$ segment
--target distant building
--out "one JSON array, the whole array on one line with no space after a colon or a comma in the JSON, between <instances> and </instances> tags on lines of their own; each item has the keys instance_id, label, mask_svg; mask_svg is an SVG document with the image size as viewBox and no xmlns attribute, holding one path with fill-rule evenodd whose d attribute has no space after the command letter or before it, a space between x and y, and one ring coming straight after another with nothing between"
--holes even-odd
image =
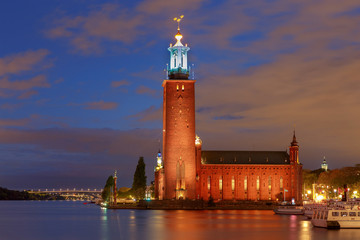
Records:
<instances>
[{"instance_id":1,"label":"distant building","mask_svg":"<svg viewBox=\"0 0 360 240\"><path fill-rule=\"evenodd\" d=\"M324 157L323 161L321 165L321 169L325 170L323 171L328 171L328 165L326 161L325 156Z\"/></svg>"},{"instance_id":2,"label":"distant building","mask_svg":"<svg viewBox=\"0 0 360 240\"><path fill-rule=\"evenodd\" d=\"M283 200L285 195L286 200L302 201L302 165L299 161L299 148L294 131L293 138L289 148L289 154L285 151L202 151L202 141L195 133L195 79L189 79L189 69L187 65L187 52L191 49L181 43L182 36L178 27L178 32L175 36L177 41L175 45L170 44L170 66L167 70L169 79L164 80L162 85L164 89L163 104L163 157L159 151L157 158L157 164L155 168L155 199L200 199L207 200L211 197L215 200Z\"/></svg>"}]
</instances>

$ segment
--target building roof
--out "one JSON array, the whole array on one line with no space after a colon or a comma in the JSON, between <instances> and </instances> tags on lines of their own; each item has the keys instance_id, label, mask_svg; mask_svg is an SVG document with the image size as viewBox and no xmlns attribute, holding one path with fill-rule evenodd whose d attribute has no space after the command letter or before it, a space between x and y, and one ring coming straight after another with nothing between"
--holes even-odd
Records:
<instances>
[{"instance_id":1,"label":"building roof","mask_svg":"<svg viewBox=\"0 0 360 240\"><path fill-rule=\"evenodd\" d=\"M286 151L202 151L201 160L202 164L278 164L276 165L285 164L290 164L290 157Z\"/></svg>"}]
</instances>

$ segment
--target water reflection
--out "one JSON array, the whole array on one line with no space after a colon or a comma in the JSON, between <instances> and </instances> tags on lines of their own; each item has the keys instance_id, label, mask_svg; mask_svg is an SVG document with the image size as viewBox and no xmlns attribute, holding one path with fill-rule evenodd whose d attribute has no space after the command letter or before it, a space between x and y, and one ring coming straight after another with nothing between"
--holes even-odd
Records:
<instances>
[{"instance_id":1,"label":"water reflection","mask_svg":"<svg viewBox=\"0 0 360 240\"><path fill-rule=\"evenodd\" d=\"M271 211L261 211L251 210L247 211L233 210L195 211L131 210L106 210L94 205L88 206L73 202L0 202L0 239L50 239L54 240L61 239L71 239L134 240L138 239L175 240L183 240L242 239L264 239L268 240L289 239L293 240L314 239L328 239L332 240L339 239L345 240L358 238L360 230L355 229L327 230L312 227L311 223L302 216L282 216L276 215Z\"/></svg>"}]
</instances>

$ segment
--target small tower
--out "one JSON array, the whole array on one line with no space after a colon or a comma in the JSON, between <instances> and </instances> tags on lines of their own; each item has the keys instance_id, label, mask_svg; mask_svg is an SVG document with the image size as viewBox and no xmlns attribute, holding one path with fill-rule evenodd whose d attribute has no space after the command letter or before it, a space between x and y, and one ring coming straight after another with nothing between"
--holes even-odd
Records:
<instances>
[{"instance_id":1,"label":"small tower","mask_svg":"<svg viewBox=\"0 0 360 240\"><path fill-rule=\"evenodd\" d=\"M164 196L164 173L162 157L160 150L159 151L157 155L156 160L157 163L155 169L154 168L155 173L154 190L155 194L155 198L159 200L163 200Z\"/></svg>"},{"instance_id":2,"label":"small tower","mask_svg":"<svg viewBox=\"0 0 360 240\"><path fill-rule=\"evenodd\" d=\"M293 135L293 139L289 148L290 162L293 163L299 163L298 152L299 152L299 148L298 143L296 139L295 131L294 129Z\"/></svg>"},{"instance_id":3,"label":"small tower","mask_svg":"<svg viewBox=\"0 0 360 240\"><path fill-rule=\"evenodd\" d=\"M196 199L200 199L201 189L200 179L201 171L201 157L202 145L202 141L198 135L196 135L195 142L195 149L196 169Z\"/></svg>"},{"instance_id":4,"label":"small tower","mask_svg":"<svg viewBox=\"0 0 360 240\"><path fill-rule=\"evenodd\" d=\"M325 170L323 171L328 171L328 165L326 161L325 157L324 155L323 161L321 165L321 169Z\"/></svg>"},{"instance_id":5,"label":"small tower","mask_svg":"<svg viewBox=\"0 0 360 240\"><path fill-rule=\"evenodd\" d=\"M189 80L189 73L187 65L187 53L190 48L180 42L183 36L181 36L179 24L183 16L174 19L178 24L178 31L175 37L177 41L175 45L168 48L170 52L170 66L168 69L168 79L164 80L162 85L164 90L163 95L163 148L164 182L164 199L196 199L196 172L195 147L195 80Z\"/></svg>"},{"instance_id":6,"label":"small tower","mask_svg":"<svg viewBox=\"0 0 360 240\"><path fill-rule=\"evenodd\" d=\"M157 165L156 163L155 171L157 171L163 168L163 164L162 157L160 149L159 149L156 160Z\"/></svg>"},{"instance_id":7,"label":"small tower","mask_svg":"<svg viewBox=\"0 0 360 240\"><path fill-rule=\"evenodd\" d=\"M300 202L302 198L302 166L299 161L299 148L294 129L292 142L291 142L289 147L290 167L290 183L289 196L287 196L287 200L289 200L296 199L294 200Z\"/></svg>"},{"instance_id":8,"label":"small tower","mask_svg":"<svg viewBox=\"0 0 360 240\"><path fill-rule=\"evenodd\" d=\"M113 204L116 205L117 203L117 170L115 170L113 180L114 178L114 190L113 188L114 195L114 199Z\"/></svg>"}]
</instances>

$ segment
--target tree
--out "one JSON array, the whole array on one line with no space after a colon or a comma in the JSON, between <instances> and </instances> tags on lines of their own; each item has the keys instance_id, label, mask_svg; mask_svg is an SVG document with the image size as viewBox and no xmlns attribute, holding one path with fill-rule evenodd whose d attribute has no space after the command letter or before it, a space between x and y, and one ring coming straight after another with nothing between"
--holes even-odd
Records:
<instances>
[{"instance_id":1,"label":"tree","mask_svg":"<svg viewBox=\"0 0 360 240\"><path fill-rule=\"evenodd\" d=\"M145 196L146 184L147 178L145 174L145 167L144 158L142 157L140 157L138 161L138 162L134 176L133 183L131 191L135 198L138 199L143 199Z\"/></svg>"},{"instance_id":2,"label":"tree","mask_svg":"<svg viewBox=\"0 0 360 240\"><path fill-rule=\"evenodd\" d=\"M114 185L114 179L112 175L110 175L107 180L103 190L102 193L102 199L105 201L109 201L109 199L111 195Z\"/></svg>"}]
</instances>

